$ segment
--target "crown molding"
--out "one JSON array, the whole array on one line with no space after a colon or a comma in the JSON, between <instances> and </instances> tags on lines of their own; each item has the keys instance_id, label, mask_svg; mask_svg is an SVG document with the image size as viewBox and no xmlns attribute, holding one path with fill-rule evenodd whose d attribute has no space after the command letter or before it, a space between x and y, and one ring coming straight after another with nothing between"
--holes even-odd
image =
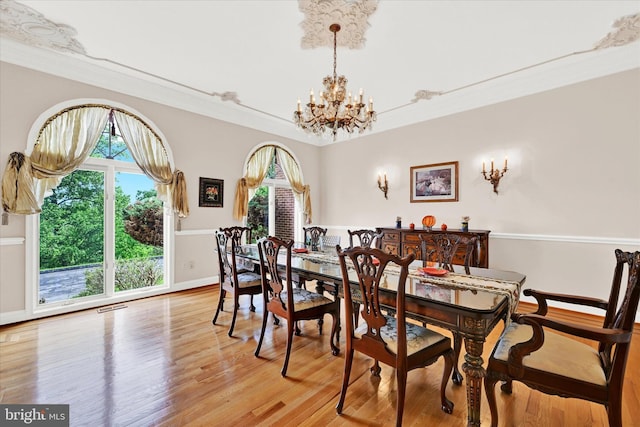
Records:
<instances>
[{"instance_id":1,"label":"crown molding","mask_svg":"<svg viewBox=\"0 0 640 427\"><path fill-rule=\"evenodd\" d=\"M569 57L562 60L532 68L429 99L420 99L389 111L378 112L378 121L366 134L340 135L335 142L330 138L308 134L296 128L292 121L259 111L220 96L202 93L175 83L129 70L122 70L114 65L93 60L81 55L64 53L26 45L7 38L0 38L0 60L5 62L154 102L308 144L319 146L360 138L421 122L485 106L640 67L640 43L634 43Z\"/></svg>"}]
</instances>

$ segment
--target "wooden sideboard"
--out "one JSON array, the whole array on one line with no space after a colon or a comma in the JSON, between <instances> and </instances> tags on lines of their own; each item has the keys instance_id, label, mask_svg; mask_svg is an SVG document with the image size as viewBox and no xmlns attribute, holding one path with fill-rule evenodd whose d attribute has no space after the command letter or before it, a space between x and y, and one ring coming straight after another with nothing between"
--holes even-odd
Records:
<instances>
[{"instance_id":1,"label":"wooden sideboard","mask_svg":"<svg viewBox=\"0 0 640 427\"><path fill-rule=\"evenodd\" d=\"M477 242L476 247L473 253L470 265L474 267L488 268L489 264L489 230L470 230L466 232L450 229L446 231L436 230L435 229L429 230L421 228L412 230L408 228L392 228L378 227L376 229L378 233L382 233L381 244L381 248L386 252L398 255L405 256L411 253L415 254L417 259L421 259L421 242L420 235L437 234L460 234L472 236L477 236ZM460 247L454 259L454 264L463 264L464 248Z\"/></svg>"}]
</instances>

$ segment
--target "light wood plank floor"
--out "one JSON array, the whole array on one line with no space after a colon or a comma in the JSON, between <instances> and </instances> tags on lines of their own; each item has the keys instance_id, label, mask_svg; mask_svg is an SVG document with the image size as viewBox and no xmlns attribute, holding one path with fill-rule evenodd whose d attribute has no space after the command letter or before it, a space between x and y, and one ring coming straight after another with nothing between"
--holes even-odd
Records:
<instances>
[{"instance_id":1,"label":"light wood plank floor","mask_svg":"<svg viewBox=\"0 0 640 427\"><path fill-rule=\"evenodd\" d=\"M303 336L295 337L287 379L280 376L287 330L269 323L260 358L253 356L263 313L259 303L256 314L249 311L248 297L243 297L233 339L227 336L230 313L221 313L218 326L210 324L218 294L217 285L198 289L126 303L126 308L103 313L92 310L0 327L0 403L70 404L71 426L239 426L268 425L317 426L386 426L395 424L395 389L394 372L384 365L380 379L372 378L367 370L371 362L357 352L342 417L335 413L342 377L344 357L330 355L328 339L330 316L326 317L324 335L318 336L316 322L303 322ZM577 400L547 396L514 382L514 394L508 397L497 390L501 426L608 426L603 406ZM436 365L409 373L404 426L445 425L466 425L466 389L449 383L448 396L456 404L452 416L439 410L438 388L442 367L440 360ZM625 426L637 425L640 414L640 339L635 337L626 374L623 420ZM486 359L502 328L501 324L489 337L485 350ZM482 425L489 425L489 410L483 395ZM595 320L585 316L585 323Z\"/></svg>"}]
</instances>

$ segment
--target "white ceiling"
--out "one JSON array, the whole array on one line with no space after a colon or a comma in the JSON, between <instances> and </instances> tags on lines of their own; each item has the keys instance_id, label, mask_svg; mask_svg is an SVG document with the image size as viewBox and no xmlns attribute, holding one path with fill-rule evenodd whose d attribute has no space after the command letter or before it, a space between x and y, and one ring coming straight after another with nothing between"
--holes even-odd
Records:
<instances>
[{"instance_id":1,"label":"white ceiling","mask_svg":"<svg viewBox=\"0 0 640 427\"><path fill-rule=\"evenodd\" d=\"M640 1L476 1L324 0L302 3L292 0L270 1L125 1L0 0L2 24L0 55L1 60L104 87L313 144L331 142L329 137L318 140L295 128L291 119L298 98L307 101L310 87L317 93L323 77L332 73L333 55L327 22L338 21L344 29L365 32L360 49L339 46L353 41L346 30L338 33L337 73L346 75L350 92L364 88L366 98L373 97L378 117L373 133L633 68L640 67ZM316 31L326 35L327 47L302 48L303 35ZM594 49L611 32L621 46ZM442 92L429 100L415 98L420 90ZM615 28L616 20L635 14ZM373 12L368 17L353 11Z\"/></svg>"}]
</instances>

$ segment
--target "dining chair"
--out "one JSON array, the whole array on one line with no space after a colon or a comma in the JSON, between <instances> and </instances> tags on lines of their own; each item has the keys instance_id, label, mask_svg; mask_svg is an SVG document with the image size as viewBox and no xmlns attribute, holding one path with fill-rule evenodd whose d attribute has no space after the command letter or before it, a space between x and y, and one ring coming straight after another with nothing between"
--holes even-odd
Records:
<instances>
[{"instance_id":1,"label":"dining chair","mask_svg":"<svg viewBox=\"0 0 640 427\"><path fill-rule=\"evenodd\" d=\"M458 234L446 233L442 233L432 234L428 233L419 235L421 242L421 257L423 262L434 262L440 267L453 272L453 264L459 264L464 265L466 274L470 274L470 268L477 241L477 236L470 236ZM463 251L458 249L462 247Z\"/></svg>"},{"instance_id":2,"label":"dining chair","mask_svg":"<svg viewBox=\"0 0 640 427\"><path fill-rule=\"evenodd\" d=\"M340 245L341 240L341 236L335 235L325 235L320 237L320 249L322 252L336 254L336 246Z\"/></svg>"},{"instance_id":3,"label":"dining chair","mask_svg":"<svg viewBox=\"0 0 640 427\"><path fill-rule=\"evenodd\" d=\"M259 240L258 245L264 303L264 312L261 333L254 356L259 357L260 351L264 336L269 313L273 314L276 318L285 319L287 324L287 342L284 363L281 372L282 377L286 376L296 323L303 320L321 319L327 314L331 314L333 321L330 342L331 351L334 356L339 354L337 343L337 330L339 322L339 299L333 300L323 295L293 286L291 264L291 259L293 240L286 241L270 236ZM282 249L286 263L284 271L278 266L278 258L281 254Z\"/></svg>"},{"instance_id":4,"label":"dining chair","mask_svg":"<svg viewBox=\"0 0 640 427\"><path fill-rule=\"evenodd\" d=\"M470 266L477 240L477 236L469 236L450 233L419 234L421 245L421 257L425 266L429 263L434 262L440 267L450 271L454 271L453 266L457 261L461 261L464 266L466 275L470 274ZM459 333L453 332L454 366L452 380L457 386L462 383L463 377L459 369L459 358L462 347L462 337ZM462 252L462 260L459 259L458 252ZM427 326L424 322L422 326ZM458 250L462 247L463 251Z\"/></svg>"},{"instance_id":5,"label":"dining chair","mask_svg":"<svg viewBox=\"0 0 640 427\"><path fill-rule=\"evenodd\" d=\"M220 231L225 233L232 239L227 242L235 241L236 247L237 249L243 244L251 244L252 231L250 227L238 226L230 226L232 227L220 228ZM253 271L255 267L251 261L241 259L237 259L237 266L238 272ZM253 297L251 297L252 301L253 304Z\"/></svg>"},{"instance_id":6,"label":"dining chair","mask_svg":"<svg viewBox=\"0 0 640 427\"><path fill-rule=\"evenodd\" d=\"M326 235L328 229L320 227L313 226L311 227L303 227L304 235L304 239L305 243L310 250L315 251L319 250L320 246L320 237Z\"/></svg>"},{"instance_id":7,"label":"dining chair","mask_svg":"<svg viewBox=\"0 0 640 427\"><path fill-rule=\"evenodd\" d=\"M379 376L381 371L379 361L395 369L397 386L396 412L396 425L401 427L406 390L407 373L412 370L434 364L441 356L445 359L440 391L441 409L450 415L454 405L446 396L446 386L453 367L453 352L450 339L436 332L406 321L406 311L405 288L409 265L416 256L411 254L403 258L386 253L376 248L353 247L345 250L338 249L339 261L343 280L342 284L345 300L346 346L344 372L340 397L335 411L341 415L350 380L350 376L355 350L374 359L374 363L370 370L374 376ZM385 314L379 302L380 288L387 265L399 268L395 317ZM352 290L349 269L353 270L358 281L357 289L363 297L361 314L364 320L361 326L356 327L354 322Z\"/></svg>"},{"instance_id":8,"label":"dining chair","mask_svg":"<svg viewBox=\"0 0 640 427\"><path fill-rule=\"evenodd\" d=\"M234 239L228 234L217 230L215 234L219 263L220 290L219 299L214 317L211 323L216 324L220 312L223 311L224 300L227 294L231 294L233 301L233 313L228 335L232 336L239 306L239 295L251 295L250 311L255 312L252 296L262 293L262 280L259 274L249 271L238 272L236 261L237 245Z\"/></svg>"},{"instance_id":9,"label":"dining chair","mask_svg":"<svg viewBox=\"0 0 640 427\"><path fill-rule=\"evenodd\" d=\"M616 261L609 301L583 296L558 294L526 289L523 295L532 296L537 300L538 308L534 314L516 314L499 339L489 359L486 376L484 381L491 414L491 426L498 426L498 411L494 389L497 381L505 381L501 388L504 393L511 394L513 380L519 381L531 388L549 394L586 400L604 405L606 409L610 427L622 427L622 390L640 294L640 252L624 252L618 249L615 253ZM548 300L597 308L605 311L602 328L547 317ZM627 272L627 284L622 287L625 265Z\"/></svg>"},{"instance_id":10,"label":"dining chair","mask_svg":"<svg viewBox=\"0 0 640 427\"><path fill-rule=\"evenodd\" d=\"M360 246L369 248L374 247L380 248L380 245L382 236L374 230L366 229L359 229L357 230L347 230L349 237L349 243L350 247Z\"/></svg>"},{"instance_id":11,"label":"dining chair","mask_svg":"<svg viewBox=\"0 0 640 427\"><path fill-rule=\"evenodd\" d=\"M220 228L220 231L227 233L236 243L236 245L247 244L251 243L252 231L250 227L238 226L230 226L232 227Z\"/></svg>"}]
</instances>

